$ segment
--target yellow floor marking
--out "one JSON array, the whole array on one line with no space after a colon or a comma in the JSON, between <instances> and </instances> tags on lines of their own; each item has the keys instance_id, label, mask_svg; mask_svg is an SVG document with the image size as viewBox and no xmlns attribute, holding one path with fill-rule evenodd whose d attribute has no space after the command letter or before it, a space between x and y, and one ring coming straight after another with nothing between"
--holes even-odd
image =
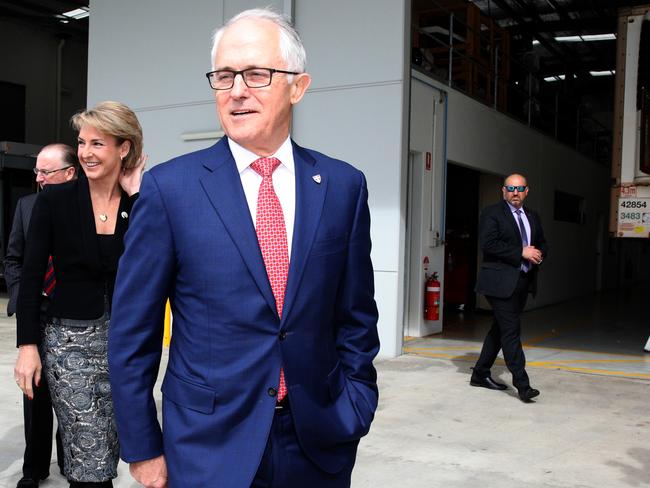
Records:
<instances>
[{"instance_id":1,"label":"yellow floor marking","mask_svg":"<svg viewBox=\"0 0 650 488\"><path fill-rule=\"evenodd\" d=\"M552 359L545 361L541 361L539 362L558 363L646 363L650 364L650 360L642 359Z\"/></svg>"},{"instance_id":2,"label":"yellow floor marking","mask_svg":"<svg viewBox=\"0 0 650 488\"><path fill-rule=\"evenodd\" d=\"M551 362L547 363L538 363L532 362L527 364L527 366L543 368L544 369L555 369L565 371L569 371L604 375L621 377L645 379L650 379L650 374L619 371L612 371L608 370L573 367L559 365L555 365Z\"/></svg>"},{"instance_id":3,"label":"yellow floor marking","mask_svg":"<svg viewBox=\"0 0 650 488\"><path fill-rule=\"evenodd\" d=\"M533 345L551 338L555 338L566 333L567 331L571 331L575 329L584 328L584 324L578 324L580 323L572 325L565 325L557 326L549 332L535 336L527 341L524 345Z\"/></svg>"},{"instance_id":4,"label":"yellow floor marking","mask_svg":"<svg viewBox=\"0 0 650 488\"><path fill-rule=\"evenodd\" d=\"M530 361L529 364L536 363L534 364L549 363L650 363L650 359L619 359L613 358L611 359L554 359L546 361ZM418 347L408 347L404 348L404 352L411 353L415 353L432 351L455 350L469 350L471 351L480 349L480 347L474 347L470 346L460 347L449 346L449 347L422 348ZM602 353L593 353L596 354L604 354Z\"/></svg>"},{"instance_id":5,"label":"yellow floor marking","mask_svg":"<svg viewBox=\"0 0 650 488\"><path fill-rule=\"evenodd\" d=\"M556 348L548 346L540 346L530 345L527 341L522 347L529 349L536 349L551 350L561 352L581 353L599 355L612 355L625 358L625 357L636 358L638 359L642 354L637 355L625 353L613 353L597 351L594 351L579 349ZM467 348L472 349L476 348L479 349L483 346L458 345L460 346L441 346L423 347L423 349L437 350L460 349L465 349ZM439 339L441 340L450 341L456 339ZM415 339L425 339L423 338L410 338L411 341ZM650 362L650 358L641 361Z\"/></svg>"},{"instance_id":6,"label":"yellow floor marking","mask_svg":"<svg viewBox=\"0 0 650 488\"><path fill-rule=\"evenodd\" d=\"M459 360L464 362L473 363L475 362L477 356L475 355L470 356L464 355L442 354L441 352L440 354L425 352L414 352L413 355L423 357L433 358L440 359ZM505 366L505 364L501 358L497 358L494 364ZM406 351L407 355L410 352Z\"/></svg>"},{"instance_id":7,"label":"yellow floor marking","mask_svg":"<svg viewBox=\"0 0 650 488\"><path fill-rule=\"evenodd\" d=\"M427 351L428 350L452 350L475 349L480 349L482 346L475 346L461 345L459 346L450 346L428 347L406 347L405 350L407 349L416 351L419 350Z\"/></svg>"},{"instance_id":8,"label":"yellow floor marking","mask_svg":"<svg viewBox=\"0 0 650 488\"><path fill-rule=\"evenodd\" d=\"M524 346L533 346L537 343L542 342L548 339L552 338L556 338L559 334L556 332L551 331L553 332L550 332L545 334L541 334L532 338L528 340L524 343Z\"/></svg>"},{"instance_id":9,"label":"yellow floor marking","mask_svg":"<svg viewBox=\"0 0 650 488\"><path fill-rule=\"evenodd\" d=\"M530 346L526 344L522 344L525 348L534 349L554 350L556 351L565 352L582 353L604 355L613 355L623 357L629 357L638 358L641 354L640 352L639 355L623 353L615 353L596 351L592 351L580 349L560 348L555 348L548 346Z\"/></svg>"},{"instance_id":10,"label":"yellow floor marking","mask_svg":"<svg viewBox=\"0 0 650 488\"><path fill-rule=\"evenodd\" d=\"M527 363L527 366L564 371L579 372L629 378L650 379L650 374L619 371L614 371L576 367L559 364L563 361L532 361ZM414 355L419 356L441 359L460 360L466 362L474 362L474 358L465 355L439 354L422 351L411 351ZM506 364L500 357L496 359L495 364L500 365ZM411 350L405 349L406 354Z\"/></svg>"}]
</instances>

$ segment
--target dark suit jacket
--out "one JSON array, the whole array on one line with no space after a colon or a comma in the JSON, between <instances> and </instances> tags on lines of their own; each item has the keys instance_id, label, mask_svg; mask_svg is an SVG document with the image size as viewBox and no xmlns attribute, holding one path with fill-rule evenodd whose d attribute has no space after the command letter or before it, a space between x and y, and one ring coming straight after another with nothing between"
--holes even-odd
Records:
<instances>
[{"instance_id":1,"label":"dark suit jacket","mask_svg":"<svg viewBox=\"0 0 650 488\"><path fill-rule=\"evenodd\" d=\"M8 241L6 255L4 265L5 279L9 295L9 299L7 307L7 313L9 317L15 313L23 262L25 246L25 241L32 211L37 197L36 193L20 198L17 203L11 230Z\"/></svg>"},{"instance_id":2,"label":"dark suit jacket","mask_svg":"<svg viewBox=\"0 0 650 488\"><path fill-rule=\"evenodd\" d=\"M345 163L293 144L295 166L296 208L290 265L282 318L278 314L237 168L225 137L213 147L158 165L145 174L118 273L109 336L109 368L122 458L128 462L166 455L170 487L207 487L234 488L250 486L262 456L274 416L280 366L284 368L291 411L300 444L308 456L324 470L333 473L353 464L359 439L368 432L378 401L376 374L372 362L379 348L370 245L370 222L364 174ZM159 426L152 392L160 363L165 299L169 296L172 304L173 332L163 387L163 430Z\"/></svg>"},{"instance_id":3,"label":"dark suit jacket","mask_svg":"<svg viewBox=\"0 0 650 488\"><path fill-rule=\"evenodd\" d=\"M481 215L479 222L479 244L483 254L483 261L480 267L476 288L476 292L489 296L504 298L510 297L513 293L518 280L522 259L522 241L519 228L506 201L502 201L496 204L485 208ZM535 212L524 206L524 211L530 224L531 232L530 245L534 246L542 252L544 258L547 253L547 246L540 219ZM530 272L530 292L536 293L538 266L531 263Z\"/></svg>"},{"instance_id":4,"label":"dark suit jacket","mask_svg":"<svg viewBox=\"0 0 650 488\"><path fill-rule=\"evenodd\" d=\"M88 182L82 172L78 179L57 185L48 185L37 197L32 213L26 244L21 281L17 304L17 344L37 344L41 341L39 321L42 286L49 256L52 256L57 282L48 311L48 316L75 319L92 319L101 317L104 311L104 295L111 296L117 267L117 260L106 269L102 266ZM130 198L123 192L117 216L115 234L119 241L120 255L123 249L122 239L127 229L132 205L136 195Z\"/></svg>"}]
</instances>

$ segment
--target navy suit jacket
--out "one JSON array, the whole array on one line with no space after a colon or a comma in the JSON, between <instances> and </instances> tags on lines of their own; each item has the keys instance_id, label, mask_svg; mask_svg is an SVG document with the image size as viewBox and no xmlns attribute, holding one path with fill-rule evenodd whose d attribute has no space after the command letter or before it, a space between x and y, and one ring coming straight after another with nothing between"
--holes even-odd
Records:
<instances>
[{"instance_id":1,"label":"navy suit jacket","mask_svg":"<svg viewBox=\"0 0 650 488\"><path fill-rule=\"evenodd\" d=\"M483 254L483 261L480 266L475 292L501 298L508 298L513 294L518 280L522 259L522 240L519 228L506 201L502 200L497 204L486 207L481 214L479 221L479 244ZM541 222L537 214L528 207L523 207L531 228L530 245L534 246L542 252L542 256L546 257L548 249ZM531 263L529 285L531 293L536 294L538 266Z\"/></svg>"},{"instance_id":2,"label":"navy suit jacket","mask_svg":"<svg viewBox=\"0 0 650 488\"><path fill-rule=\"evenodd\" d=\"M236 165L225 138L211 148L185 155L155 167L145 174L119 266L109 337L109 360L114 403L123 460L131 462L166 454L170 487L202 486L249 487L263 453L274 414L280 366L284 368L293 418L301 448L324 471L335 473L354 462L358 440L368 432L377 404L376 372L372 364L379 347L370 240L366 182L362 173L345 163L295 145L296 214L283 316L279 318ZM152 393L161 357L164 305L168 296L172 302L173 330L168 363L163 383L163 421L162 434Z\"/></svg>"}]
</instances>

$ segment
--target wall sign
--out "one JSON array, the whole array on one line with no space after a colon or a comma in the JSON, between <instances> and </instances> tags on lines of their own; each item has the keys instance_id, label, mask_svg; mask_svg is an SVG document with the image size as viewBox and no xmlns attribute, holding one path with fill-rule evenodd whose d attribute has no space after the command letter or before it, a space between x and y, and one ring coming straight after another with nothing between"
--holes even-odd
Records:
<instances>
[{"instance_id":1,"label":"wall sign","mask_svg":"<svg viewBox=\"0 0 650 488\"><path fill-rule=\"evenodd\" d=\"M617 216L618 226L617 235L620 237L637 237L646 238L650 237L650 198L619 198Z\"/></svg>"}]
</instances>

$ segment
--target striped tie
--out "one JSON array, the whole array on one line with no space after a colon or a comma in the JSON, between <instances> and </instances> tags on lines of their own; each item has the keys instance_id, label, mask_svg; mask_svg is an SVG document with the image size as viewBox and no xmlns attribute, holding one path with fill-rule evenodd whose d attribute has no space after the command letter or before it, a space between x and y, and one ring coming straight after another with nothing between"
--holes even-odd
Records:
<instances>
[{"instance_id":1,"label":"striped tie","mask_svg":"<svg viewBox=\"0 0 650 488\"><path fill-rule=\"evenodd\" d=\"M522 210L518 208L515 213L517 214L518 224L520 231L522 242L523 248L529 245L528 235L527 234L525 225L521 216ZM521 270L525 272L528 272L530 266L528 260L522 259Z\"/></svg>"},{"instance_id":2,"label":"striped tie","mask_svg":"<svg viewBox=\"0 0 650 488\"><path fill-rule=\"evenodd\" d=\"M56 279L54 271L53 262L52 256L49 256L47 268L44 278L43 287L43 291L45 295L50 296L53 292L55 288L56 284Z\"/></svg>"}]
</instances>

